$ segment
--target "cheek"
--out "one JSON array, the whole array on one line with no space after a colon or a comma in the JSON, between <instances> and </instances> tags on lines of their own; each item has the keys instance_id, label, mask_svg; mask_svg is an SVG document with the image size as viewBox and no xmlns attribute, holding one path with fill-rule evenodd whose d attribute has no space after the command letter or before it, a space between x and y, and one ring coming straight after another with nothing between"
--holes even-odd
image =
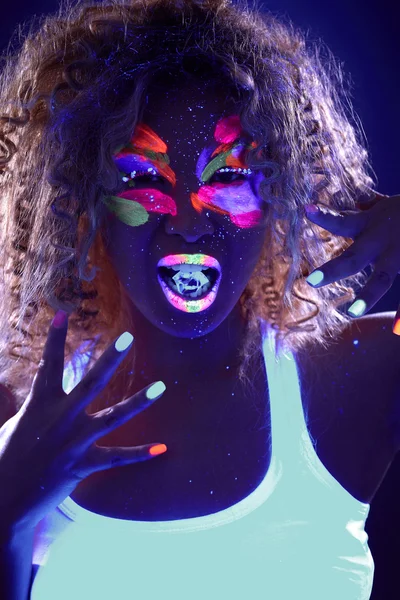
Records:
<instances>
[{"instance_id":1,"label":"cheek","mask_svg":"<svg viewBox=\"0 0 400 600\"><path fill-rule=\"evenodd\" d=\"M243 238L240 244L242 248L246 248L245 252L242 252L242 259L241 263L244 263L246 272L249 277L260 260L267 235L266 228L263 228L256 232L254 231L249 231L243 233L247 234Z\"/></svg>"},{"instance_id":2,"label":"cheek","mask_svg":"<svg viewBox=\"0 0 400 600\"><path fill-rule=\"evenodd\" d=\"M104 220L100 230L103 243L106 251L112 261L115 265L119 265L123 264L133 256L139 254L140 249L145 241L149 236L148 232L144 231L144 226L134 228L130 227L123 223L114 215L110 213Z\"/></svg>"},{"instance_id":3,"label":"cheek","mask_svg":"<svg viewBox=\"0 0 400 600\"><path fill-rule=\"evenodd\" d=\"M101 235L102 240L105 248L110 256L112 255L118 245L118 240L120 239L120 235L118 231L118 219L114 215L108 214L104 219L100 229Z\"/></svg>"},{"instance_id":4,"label":"cheek","mask_svg":"<svg viewBox=\"0 0 400 600\"><path fill-rule=\"evenodd\" d=\"M263 222L265 215L262 201L253 192L248 182L243 183L231 184L229 187L218 183L211 186L202 186L197 194L192 194L192 201L195 207L200 208L208 208L219 214L228 216L233 224L240 229L251 229L255 227L259 227Z\"/></svg>"},{"instance_id":5,"label":"cheek","mask_svg":"<svg viewBox=\"0 0 400 600\"><path fill-rule=\"evenodd\" d=\"M122 192L117 196L105 196L102 202L106 205L109 212L114 215L123 223L131 227L140 227L147 224L151 213L168 214L176 215L176 205L174 200L168 195L157 189L149 188L138 189L135 187Z\"/></svg>"}]
</instances>

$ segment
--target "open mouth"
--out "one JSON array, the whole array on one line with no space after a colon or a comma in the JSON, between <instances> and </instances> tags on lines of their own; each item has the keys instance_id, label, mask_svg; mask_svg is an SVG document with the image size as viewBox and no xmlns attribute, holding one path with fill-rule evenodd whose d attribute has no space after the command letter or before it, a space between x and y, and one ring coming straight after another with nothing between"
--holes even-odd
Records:
<instances>
[{"instance_id":1,"label":"open mouth","mask_svg":"<svg viewBox=\"0 0 400 600\"><path fill-rule=\"evenodd\" d=\"M162 266L157 268L158 273L160 277L170 290L182 298L187 299L196 299L200 300L208 295L210 291L218 280L220 275L217 269L210 267L199 272L189 273L185 273L185 278L172 268Z\"/></svg>"}]
</instances>

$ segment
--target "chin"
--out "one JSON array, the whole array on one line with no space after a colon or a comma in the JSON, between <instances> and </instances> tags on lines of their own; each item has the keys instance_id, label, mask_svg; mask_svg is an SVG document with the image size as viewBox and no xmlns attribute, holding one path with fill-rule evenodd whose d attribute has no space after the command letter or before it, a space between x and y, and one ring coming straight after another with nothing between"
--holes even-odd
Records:
<instances>
[{"instance_id":1,"label":"chin","mask_svg":"<svg viewBox=\"0 0 400 600\"><path fill-rule=\"evenodd\" d=\"M177 309L173 306L163 297L162 300L156 299L151 303L145 302L138 302L131 298L137 310L142 314L134 317L133 322L138 318L142 320L144 318L156 328L171 336L178 338L194 339L203 337L211 333L215 330L228 318L241 319L241 308L239 302L239 298L233 299L230 307L224 299L217 298L215 302L208 308L199 312L185 312Z\"/></svg>"}]
</instances>

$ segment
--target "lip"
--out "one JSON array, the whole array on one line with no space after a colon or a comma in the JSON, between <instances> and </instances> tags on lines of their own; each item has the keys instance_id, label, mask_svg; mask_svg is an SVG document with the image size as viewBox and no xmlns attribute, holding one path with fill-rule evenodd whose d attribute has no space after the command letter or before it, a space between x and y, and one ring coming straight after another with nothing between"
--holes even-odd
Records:
<instances>
[{"instance_id":1,"label":"lip","mask_svg":"<svg viewBox=\"0 0 400 600\"><path fill-rule=\"evenodd\" d=\"M217 280L209 290L202 297L192 298L185 298L171 289L169 287L158 274L158 281L168 302L177 309L186 313L199 313L209 308L214 302L218 293L221 279L219 276Z\"/></svg>"},{"instance_id":2,"label":"lip","mask_svg":"<svg viewBox=\"0 0 400 600\"><path fill-rule=\"evenodd\" d=\"M162 267L167 267L176 266L182 264L204 265L211 268L215 268L218 272L220 277L222 271L221 266L218 260L211 256L199 253L195 254L185 254L171 254L164 257L157 263L157 268Z\"/></svg>"}]
</instances>

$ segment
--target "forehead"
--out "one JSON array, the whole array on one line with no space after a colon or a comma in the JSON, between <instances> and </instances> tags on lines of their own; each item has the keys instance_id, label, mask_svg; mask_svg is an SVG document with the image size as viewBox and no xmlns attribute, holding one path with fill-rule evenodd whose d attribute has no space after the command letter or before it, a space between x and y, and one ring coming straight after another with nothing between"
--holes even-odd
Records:
<instances>
[{"instance_id":1,"label":"forehead","mask_svg":"<svg viewBox=\"0 0 400 600\"><path fill-rule=\"evenodd\" d=\"M147 96L147 103L142 118L142 122L151 127L168 146L168 151L189 146L194 150L203 148L208 145L216 145L217 141L216 136L218 129L217 125L223 118L239 114L240 104L228 96L226 90L211 84L205 84L197 81L183 84L177 88L164 90L150 91Z\"/></svg>"}]
</instances>

